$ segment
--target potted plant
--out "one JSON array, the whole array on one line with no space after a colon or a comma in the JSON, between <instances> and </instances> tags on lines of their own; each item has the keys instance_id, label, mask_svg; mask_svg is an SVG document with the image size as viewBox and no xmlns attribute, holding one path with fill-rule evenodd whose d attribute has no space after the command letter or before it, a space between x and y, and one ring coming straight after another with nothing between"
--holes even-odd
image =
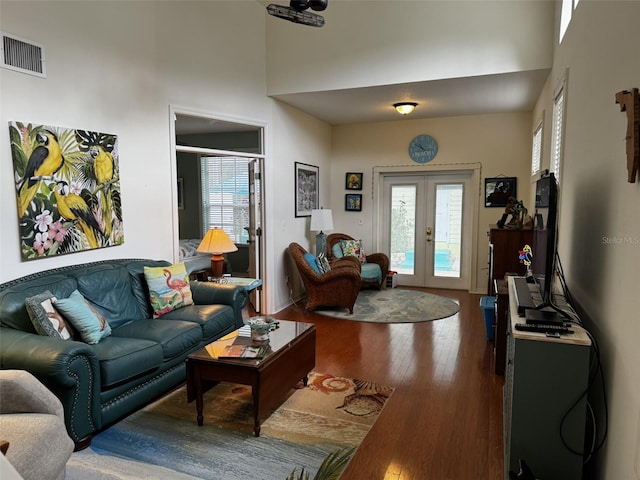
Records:
<instances>
[{"instance_id":1,"label":"potted plant","mask_svg":"<svg viewBox=\"0 0 640 480\"><path fill-rule=\"evenodd\" d=\"M338 480L341 474L348 464L356 448L352 447L334 451L327 456L322 463L319 469L313 478L313 480ZM296 468L287 478L286 480L311 480L310 475L303 467L298 473Z\"/></svg>"}]
</instances>

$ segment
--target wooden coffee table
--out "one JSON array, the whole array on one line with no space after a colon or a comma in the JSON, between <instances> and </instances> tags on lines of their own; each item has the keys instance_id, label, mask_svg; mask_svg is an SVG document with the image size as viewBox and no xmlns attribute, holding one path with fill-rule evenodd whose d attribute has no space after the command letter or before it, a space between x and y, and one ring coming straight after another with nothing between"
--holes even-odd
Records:
<instances>
[{"instance_id":1,"label":"wooden coffee table","mask_svg":"<svg viewBox=\"0 0 640 480\"><path fill-rule=\"evenodd\" d=\"M196 401L197 421L198 426L203 426L203 394L219 382L225 382L250 385L252 389L254 420L254 433L257 438L260 433L260 420L268 416L272 408L277 406L291 389L302 379L307 386L308 374L315 366L315 346L316 332L313 324L282 320L278 320L279 328L270 332L269 337L270 352L262 359L240 359L218 358L225 346L234 343L252 344L251 338L239 336L237 331L211 344L189 356L186 363L187 373L187 394L188 402Z\"/></svg>"}]
</instances>

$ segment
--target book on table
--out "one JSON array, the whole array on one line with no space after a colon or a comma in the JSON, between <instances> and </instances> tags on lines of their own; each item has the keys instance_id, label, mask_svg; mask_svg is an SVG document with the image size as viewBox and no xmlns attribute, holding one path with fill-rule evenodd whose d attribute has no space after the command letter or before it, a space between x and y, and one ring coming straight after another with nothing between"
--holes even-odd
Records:
<instances>
[{"instance_id":1,"label":"book on table","mask_svg":"<svg viewBox=\"0 0 640 480\"><path fill-rule=\"evenodd\" d=\"M217 358L251 359L260 359L264 357L268 349L269 348L265 345L258 346L250 345L233 344L225 347L224 351Z\"/></svg>"}]
</instances>

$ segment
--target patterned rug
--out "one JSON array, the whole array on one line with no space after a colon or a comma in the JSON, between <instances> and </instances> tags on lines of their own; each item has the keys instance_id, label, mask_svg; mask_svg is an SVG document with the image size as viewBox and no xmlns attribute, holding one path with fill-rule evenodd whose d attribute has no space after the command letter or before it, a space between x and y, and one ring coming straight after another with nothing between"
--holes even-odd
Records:
<instances>
[{"instance_id":1,"label":"patterned rug","mask_svg":"<svg viewBox=\"0 0 640 480\"><path fill-rule=\"evenodd\" d=\"M394 288L389 288L381 290L364 290L359 293L354 308L354 313L350 314L347 310L340 308L315 310L320 314L343 319L366 322L383 323L409 323L431 321L452 316L458 312L460 308L456 301L437 295L419 291Z\"/></svg>"},{"instance_id":2,"label":"patterned rug","mask_svg":"<svg viewBox=\"0 0 640 480\"><path fill-rule=\"evenodd\" d=\"M186 390L182 388L153 404L131 415L95 437L90 448L73 454L67 466L67 480L93 479L108 480L168 478L184 480L196 478L207 479L244 480L248 479L283 480L295 469L304 468L313 475L328 454L340 448L358 446L375 422L394 388L354 379L350 379L312 372L306 389L301 385L262 423L260 437L254 437L250 387L221 383L204 395L204 426L198 427L195 420L195 403L187 403Z\"/></svg>"}]
</instances>

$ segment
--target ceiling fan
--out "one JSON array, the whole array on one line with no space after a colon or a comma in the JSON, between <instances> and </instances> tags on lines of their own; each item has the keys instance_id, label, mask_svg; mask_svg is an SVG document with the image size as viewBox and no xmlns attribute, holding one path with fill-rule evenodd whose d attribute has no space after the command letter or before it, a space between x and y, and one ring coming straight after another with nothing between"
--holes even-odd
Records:
<instances>
[{"instance_id":1,"label":"ceiling fan","mask_svg":"<svg viewBox=\"0 0 640 480\"><path fill-rule=\"evenodd\" d=\"M273 16L287 20L292 22L315 27L321 27L325 24L324 19L321 15L305 11L310 8L315 11L322 11L326 9L329 0L290 0L290 6L286 6L271 4L267 5L267 12Z\"/></svg>"}]
</instances>

